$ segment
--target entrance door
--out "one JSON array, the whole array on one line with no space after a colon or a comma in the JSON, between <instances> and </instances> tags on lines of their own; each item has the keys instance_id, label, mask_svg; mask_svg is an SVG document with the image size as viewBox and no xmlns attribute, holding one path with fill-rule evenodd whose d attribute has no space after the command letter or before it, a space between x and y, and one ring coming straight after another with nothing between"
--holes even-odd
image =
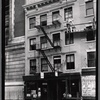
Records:
<instances>
[{"instance_id":1,"label":"entrance door","mask_svg":"<svg viewBox=\"0 0 100 100\"><path fill-rule=\"evenodd\" d=\"M41 100L47 100L47 96L48 94L47 85L49 85L45 82L46 83L42 83L41 90Z\"/></svg>"}]
</instances>

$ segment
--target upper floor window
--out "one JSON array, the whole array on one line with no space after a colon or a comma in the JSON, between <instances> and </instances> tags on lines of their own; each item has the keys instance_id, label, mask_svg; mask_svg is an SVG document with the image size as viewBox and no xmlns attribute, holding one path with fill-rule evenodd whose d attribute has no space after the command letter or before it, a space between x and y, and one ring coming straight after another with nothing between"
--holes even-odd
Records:
<instances>
[{"instance_id":1,"label":"upper floor window","mask_svg":"<svg viewBox=\"0 0 100 100\"><path fill-rule=\"evenodd\" d=\"M87 29L86 36L87 41L90 41L95 40L95 31L93 31L92 26L85 28Z\"/></svg>"},{"instance_id":2,"label":"upper floor window","mask_svg":"<svg viewBox=\"0 0 100 100\"><path fill-rule=\"evenodd\" d=\"M36 18L34 17L30 18L29 19L29 27L30 29L34 28L34 27L36 24Z\"/></svg>"},{"instance_id":3,"label":"upper floor window","mask_svg":"<svg viewBox=\"0 0 100 100\"><path fill-rule=\"evenodd\" d=\"M30 50L36 50L36 38L32 38L31 40L30 38Z\"/></svg>"},{"instance_id":4,"label":"upper floor window","mask_svg":"<svg viewBox=\"0 0 100 100\"><path fill-rule=\"evenodd\" d=\"M57 34L53 34L53 40L54 46L60 46L60 33L55 33Z\"/></svg>"},{"instance_id":5,"label":"upper floor window","mask_svg":"<svg viewBox=\"0 0 100 100\"><path fill-rule=\"evenodd\" d=\"M69 54L71 55L66 55L66 69L75 69L75 63L74 54Z\"/></svg>"},{"instance_id":6,"label":"upper floor window","mask_svg":"<svg viewBox=\"0 0 100 100\"><path fill-rule=\"evenodd\" d=\"M57 12L53 12L52 15L52 20L54 21L59 19L59 11L55 11Z\"/></svg>"},{"instance_id":7,"label":"upper floor window","mask_svg":"<svg viewBox=\"0 0 100 100\"><path fill-rule=\"evenodd\" d=\"M73 33L69 33L65 31L65 45L73 44L74 42L74 34Z\"/></svg>"},{"instance_id":8,"label":"upper floor window","mask_svg":"<svg viewBox=\"0 0 100 100\"><path fill-rule=\"evenodd\" d=\"M55 70L59 70L61 67L61 56L54 56L54 64Z\"/></svg>"},{"instance_id":9,"label":"upper floor window","mask_svg":"<svg viewBox=\"0 0 100 100\"><path fill-rule=\"evenodd\" d=\"M36 73L36 59L31 59L30 62L30 74L32 74Z\"/></svg>"},{"instance_id":10,"label":"upper floor window","mask_svg":"<svg viewBox=\"0 0 100 100\"><path fill-rule=\"evenodd\" d=\"M40 42L42 50L43 48L47 48L47 38L45 36L41 36L43 37L40 37Z\"/></svg>"},{"instance_id":11,"label":"upper floor window","mask_svg":"<svg viewBox=\"0 0 100 100\"><path fill-rule=\"evenodd\" d=\"M48 71L48 65L46 59L47 58L41 58L41 71Z\"/></svg>"},{"instance_id":12,"label":"upper floor window","mask_svg":"<svg viewBox=\"0 0 100 100\"><path fill-rule=\"evenodd\" d=\"M90 0L86 2L86 15L92 15L94 13L93 8L93 0Z\"/></svg>"},{"instance_id":13,"label":"upper floor window","mask_svg":"<svg viewBox=\"0 0 100 100\"><path fill-rule=\"evenodd\" d=\"M96 52L88 52L87 55L88 67L95 67L96 65Z\"/></svg>"},{"instance_id":14,"label":"upper floor window","mask_svg":"<svg viewBox=\"0 0 100 100\"><path fill-rule=\"evenodd\" d=\"M69 20L68 19L73 17L72 7L68 7L70 8L66 8L64 11L65 16L65 20Z\"/></svg>"},{"instance_id":15,"label":"upper floor window","mask_svg":"<svg viewBox=\"0 0 100 100\"><path fill-rule=\"evenodd\" d=\"M40 25L42 26L46 26L47 24L47 14L43 14L45 15L41 15L40 18Z\"/></svg>"}]
</instances>

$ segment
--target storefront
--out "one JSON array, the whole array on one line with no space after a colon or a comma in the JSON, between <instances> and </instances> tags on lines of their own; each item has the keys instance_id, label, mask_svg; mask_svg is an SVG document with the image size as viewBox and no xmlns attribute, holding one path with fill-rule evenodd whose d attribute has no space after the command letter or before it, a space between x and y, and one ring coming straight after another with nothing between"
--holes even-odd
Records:
<instances>
[{"instance_id":1,"label":"storefront","mask_svg":"<svg viewBox=\"0 0 100 100\"><path fill-rule=\"evenodd\" d=\"M82 71L82 79L81 77L82 83L82 94L83 100L96 100L96 78L95 69L90 70L92 69L85 69L83 70Z\"/></svg>"},{"instance_id":2,"label":"storefront","mask_svg":"<svg viewBox=\"0 0 100 100\"><path fill-rule=\"evenodd\" d=\"M52 72L53 73L46 73L45 72L44 77L42 77L41 79L40 74L36 74L35 76L25 76L23 77L24 83L24 96L25 100L66 100L64 99L69 100L81 100L81 81L80 74L78 73L71 74L65 73L66 74L62 73L58 73L58 76L54 76L56 75Z\"/></svg>"}]
</instances>

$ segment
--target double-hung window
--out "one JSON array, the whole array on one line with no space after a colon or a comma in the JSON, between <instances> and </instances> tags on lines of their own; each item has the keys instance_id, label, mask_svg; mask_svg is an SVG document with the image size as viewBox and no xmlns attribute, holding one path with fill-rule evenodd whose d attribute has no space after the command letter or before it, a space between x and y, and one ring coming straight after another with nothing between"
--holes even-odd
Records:
<instances>
[{"instance_id":1,"label":"double-hung window","mask_svg":"<svg viewBox=\"0 0 100 100\"><path fill-rule=\"evenodd\" d=\"M94 11L92 10L94 9L93 6L93 0L88 0L86 3L86 15L93 15Z\"/></svg>"},{"instance_id":2,"label":"double-hung window","mask_svg":"<svg viewBox=\"0 0 100 100\"><path fill-rule=\"evenodd\" d=\"M60 33L55 33L57 34L53 34L53 40L54 46L60 46Z\"/></svg>"},{"instance_id":3,"label":"double-hung window","mask_svg":"<svg viewBox=\"0 0 100 100\"><path fill-rule=\"evenodd\" d=\"M31 59L30 62L30 74L32 74L36 73L36 59Z\"/></svg>"},{"instance_id":4,"label":"double-hung window","mask_svg":"<svg viewBox=\"0 0 100 100\"><path fill-rule=\"evenodd\" d=\"M89 52L88 51L87 56L88 67L95 67L96 65L96 52Z\"/></svg>"},{"instance_id":5,"label":"double-hung window","mask_svg":"<svg viewBox=\"0 0 100 100\"><path fill-rule=\"evenodd\" d=\"M60 70L61 68L61 56L54 56L54 66L55 70Z\"/></svg>"},{"instance_id":6,"label":"double-hung window","mask_svg":"<svg viewBox=\"0 0 100 100\"><path fill-rule=\"evenodd\" d=\"M93 31L92 26L85 28L87 29L86 36L87 41L90 41L95 40L95 31Z\"/></svg>"},{"instance_id":7,"label":"double-hung window","mask_svg":"<svg viewBox=\"0 0 100 100\"><path fill-rule=\"evenodd\" d=\"M64 12L65 16L64 14L65 18L65 22L66 21L71 18L73 17L72 7L70 7L65 9L64 8Z\"/></svg>"},{"instance_id":8,"label":"double-hung window","mask_svg":"<svg viewBox=\"0 0 100 100\"><path fill-rule=\"evenodd\" d=\"M45 36L41 36L43 37L40 37L41 48L43 49L47 48L47 40Z\"/></svg>"},{"instance_id":9,"label":"double-hung window","mask_svg":"<svg viewBox=\"0 0 100 100\"><path fill-rule=\"evenodd\" d=\"M41 58L41 71L48 71L48 65L46 59L47 58Z\"/></svg>"},{"instance_id":10,"label":"double-hung window","mask_svg":"<svg viewBox=\"0 0 100 100\"><path fill-rule=\"evenodd\" d=\"M29 29L35 28L34 27L36 24L36 17L31 17L33 18L29 18Z\"/></svg>"},{"instance_id":11,"label":"double-hung window","mask_svg":"<svg viewBox=\"0 0 100 100\"><path fill-rule=\"evenodd\" d=\"M66 55L66 69L75 69L75 61L74 54L69 54L71 55Z\"/></svg>"},{"instance_id":12,"label":"double-hung window","mask_svg":"<svg viewBox=\"0 0 100 100\"><path fill-rule=\"evenodd\" d=\"M30 50L36 50L36 38L32 38L31 40L30 38Z\"/></svg>"},{"instance_id":13,"label":"double-hung window","mask_svg":"<svg viewBox=\"0 0 100 100\"><path fill-rule=\"evenodd\" d=\"M73 33L69 33L65 31L65 45L73 44L74 42L74 34Z\"/></svg>"},{"instance_id":14,"label":"double-hung window","mask_svg":"<svg viewBox=\"0 0 100 100\"><path fill-rule=\"evenodd\" d=\"M40 18L40 25L42 26L46 26L47 24L47 14L43 14L45 15L41 15Z\"/></svg>"},{"instance_id":15,"label":"double-hung window","mask_svg":"<svg viewBox=\"0 0 100 100\"><path fill-rule=\"evenodd\" d=\"M52 13L52 17L53 21L59 20L59 11L54 12Z\"/></svg>"}]
</instances>

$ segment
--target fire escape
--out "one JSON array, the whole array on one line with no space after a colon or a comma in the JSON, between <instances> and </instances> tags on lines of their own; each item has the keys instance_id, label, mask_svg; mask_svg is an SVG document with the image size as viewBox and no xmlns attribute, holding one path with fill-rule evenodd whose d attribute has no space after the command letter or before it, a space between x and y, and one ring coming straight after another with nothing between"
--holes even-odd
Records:
<instances>
[{"instance_id":1,"label":"fire escape","mask_svg":"<svg viewBox=\"0 0 100 100\"><path fill-rule=\"evenodd\" d=\"M38 28L36 29L41 30L47 40L50 44L53 50L54 49L61 48L60 44L55 45L54 43L55 42L51 40L47 34L46 30L45 32L45 27L48 27L50 25L47 25L47 20L43 21L42 22L41 20L40 25L36 25L35 28ZM55 72L56 71L54 67L50 62L47 56L42 48L41 47L36 49L36 50L40 52L41 52L41 53L45 59L46 59L47 63L52 71L53 72ZM56 14L56 18L53 20L52 21L52 25L54 26L62 24L61 23L59 18L61 18L57 15L59 14ZM59 41L60 43L60 40Z\"/></svg>"}]
</instances>

